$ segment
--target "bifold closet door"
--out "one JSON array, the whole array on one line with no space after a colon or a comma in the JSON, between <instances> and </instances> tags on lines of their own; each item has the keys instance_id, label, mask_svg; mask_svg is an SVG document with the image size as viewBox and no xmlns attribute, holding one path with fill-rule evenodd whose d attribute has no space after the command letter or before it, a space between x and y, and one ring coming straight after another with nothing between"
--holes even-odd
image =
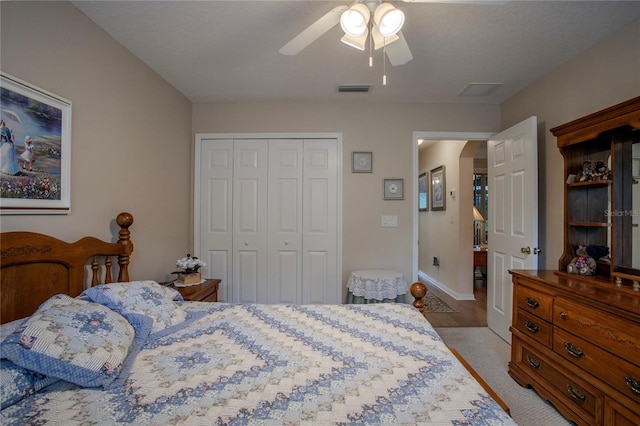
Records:
<instances>
[{"instance_id":1,"label":"bifold closet door","mask_svg":"<svg viewBox=\"0 0 640 426\"><path fill-rule=\"evenodd\" d=\"M269 144L267 140L253 139L243 140L238 138L234 142L233 199L233 238L232 301L240 303L265 303L268 299L267 250L268 234L267 230L268 182L268 156Z\"/></svg>"},{"instance_id":2,"label":"bifold closet door","mask_svg":"<svg viewBox=\"0 0 640 426\"><path fill-rule=\"evenodd\" d=\"M303 189L304 141L299 139L270 139L269 144L268 199L268 293L265 303L282 303L299 304L302 300L302 251L303 247L302 228L303 219L302 210Z\"/></svg>"},{"instance_id":3,"label":"bifold closet door","mask_svg":"<svg viewBox=\"0 0 640 426\"><path fill-rule=\"evenodd\" d=\"M222 280L218 295L220 300L232 301L231 286L233 260L233 179L234 145L233 139L217 139L202 141L199 157L200 168L199 176L194 177L200 181L199 198L199 220L200 256L207 265L202 271L203 276L217 278Z\"/></svg>"},{"instance_id":4,"label":"bifold closet door","mask_svg":"<svg viewBox=\"0 0 640 426\"><path fill-rule=\"evenodd\" d=\"M340 303L342 298L340 281L337 270L337 161L337 139L250 139L217 139L203 140L200 151L199 221L200 255L208 265L203 270L205 276L218 278L222 281L218 300L239 303Z\"/></svg>"},{"instance_id":5,"label":"bifold closet door","mask_svg":"<svg viewBox=\"0 0 640 426\"><path fill-rule=\"evenodd\" d=\"M303 254L302 303L309 304L334 304L341 303L342 297L341 281L337 275L337 186L338 164L337 139L304 139L303 199L302 209L303 213Z\"/></svg>"}]
</instances>

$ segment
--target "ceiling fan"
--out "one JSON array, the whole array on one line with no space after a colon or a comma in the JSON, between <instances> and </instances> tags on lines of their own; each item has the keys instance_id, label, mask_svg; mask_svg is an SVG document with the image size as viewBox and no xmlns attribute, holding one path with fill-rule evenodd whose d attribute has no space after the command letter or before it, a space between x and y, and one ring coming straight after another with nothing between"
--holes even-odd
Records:
<instances>
[{"instance_id":1,"label":"ceiling fan","mask_svg":"<svg viewBox=\"0 0 640 426\"><path fill-rule=\"evenodd\" d=\"M378 49L383 48L386 55L392 65L396 66L405 64L413 59L411 51L401 31L404 20L404 13L389 3L378 0L357 0L349 6L343 5L335 7L283 46L279 51L282 55L296 55L339 23L345 33L340 41L360 50L364 50L368 40L370 48ZM409 3L452 3L475 4L489 4L500 5L508 1L484 0L403 0ZM371 67L372 58L370 54L369 62Z\"/></svg>"}]
</instances>

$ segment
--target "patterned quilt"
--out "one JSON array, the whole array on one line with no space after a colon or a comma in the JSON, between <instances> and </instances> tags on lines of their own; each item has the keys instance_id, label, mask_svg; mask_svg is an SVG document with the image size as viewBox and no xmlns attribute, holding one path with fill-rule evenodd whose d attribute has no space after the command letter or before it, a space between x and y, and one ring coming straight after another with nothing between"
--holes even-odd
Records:
<instances>
[{"instance_id":1,"label":"patterned quilt","mask_svg":"<svg viewBox=\"0 0 640 426\"><path fill-rule=\"evenodd\" d=\"M180 330L147 341L137 356L125 381L113 388L82 388L64 381L59 381L3 410L0 417L1 424L76 424L203 425L226 424L250 425L301 424L414 424L497 425L514 424L510 418L471 376L449 351L432 327L413 306L402 304L347 305L242 305L219 303L184 302L184 309L193 312L207 311L205 315Z\"/></svg>"}]
</instances>

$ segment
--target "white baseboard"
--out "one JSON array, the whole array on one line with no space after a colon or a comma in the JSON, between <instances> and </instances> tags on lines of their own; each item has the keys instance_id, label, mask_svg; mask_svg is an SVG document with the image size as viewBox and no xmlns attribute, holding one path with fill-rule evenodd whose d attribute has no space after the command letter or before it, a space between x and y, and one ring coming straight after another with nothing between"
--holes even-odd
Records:
<instances>
[{"instance_id":1,"label":"white baseboard","mask_svg":"<svg viewBox=\"0 0 640 426\"><path fill-rule=\"evenodd\" d=\"M442 291L456 300L461 301L476 301L474 294L457 293L445 285L421 271L418 271L418 278L435 287Z\"/></svg>"}]
</instances>

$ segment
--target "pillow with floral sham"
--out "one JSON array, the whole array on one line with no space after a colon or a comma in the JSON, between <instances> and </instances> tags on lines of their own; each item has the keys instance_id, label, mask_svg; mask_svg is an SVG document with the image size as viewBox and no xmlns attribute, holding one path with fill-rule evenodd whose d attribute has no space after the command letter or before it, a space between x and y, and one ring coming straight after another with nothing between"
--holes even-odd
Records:
<instances>
[{"instance_id":1,"label":"pillow with floral sham","mask_svg":"<svg viewBox=\"0 0 640 426\"><path fill-rule=\"evenodd\" d=\"M119 313L128 319L133 314L149 317L153 322L151 328L151 338L156 338L168 334L201 317L205 313L190 313L181 308L179 302L183 302L183 298L177 290L161 285L154 281L130 281L132 282L113 283L96 286L86 290L79 296L103 305Z\"/></svg>"},{"instance_id":2,"label":"pillow with floral sham","mask_svg":"<svg viewBox=\"0 0 640 426\"><path fill-rule=\"evenodd\" d=\"M118 376L122 370L135 338L135 331L131 324L121 315L101 305L59 294L52 297L41 305L35 313L2 342L0 349L0 356L9 360L18 366L44 375L61 379L86 387L109 386Z\"/></svg>"}]
</instances>

